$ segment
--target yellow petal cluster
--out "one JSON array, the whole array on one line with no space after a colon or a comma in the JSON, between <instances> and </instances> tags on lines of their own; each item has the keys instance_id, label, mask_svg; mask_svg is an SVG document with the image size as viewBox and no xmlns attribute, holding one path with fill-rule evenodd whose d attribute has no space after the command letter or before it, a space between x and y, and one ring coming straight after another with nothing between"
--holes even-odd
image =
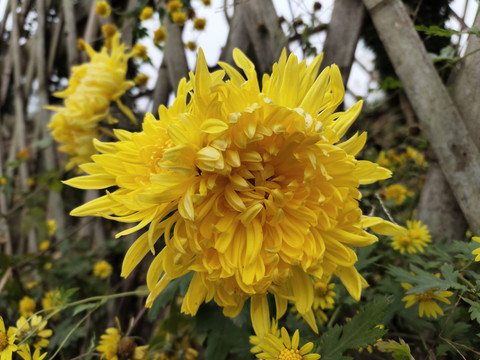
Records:
<instances>
[{"instance_id":1,"label":"yellow petal cluster","mask_svg":"<svg viewBox=\"0 0 480 360\"><path fill-rule=\"evenodd\" d=\"M274 322L269 332L262 337L256 336L250 337L250 342L254 345L251 350L251 352L256 353L257 358L269 360L317 360L321 357L319 354L311 353L314 345L311 341L299 348L300 335L297 329L291 339L290 336L284 327L279 331L275 322Z\"/></svg>"},{"instance_id":2,"label":"yellow petal cluster","mask_svg":"<svg viewBox=\"0 0 480 360\"><path fill-rule=\"evenodd\" d=\"M415 294L409 294L402 298L402 301L406 302L405 308L408 308L417 303L419 304L419 316L423 317L425 314L427 318L432 317L436 319L438 315L444 315L443 311L437 303L436 301L440 301L450 305L450 302L447 298L453 295L453 292L449 291L438 291L438 289L431 289L426 292L419 295ZM408 283L401 283L402 287L407 290L413 286Z\"/></svg>"},{"instance_id":3,"label":"yellow petal cluster","mask_svg":"<svg viewBox=\"0 0 480 360\"><path fill-rule=\"evenodd\" d=\"M100 131L99 122L108 117L110 103L115 101L122 110L126 107L118 100L129 88L133 86L134 82L125 80L129 56L126 52L125 46L120 43L118 31L111 39L111 48L103 47L100 52L96 52L88 44L82 43L91 59L86 63L72 68L72 75L66 90L53 94L64 99L64 107L58 107L52 106L48 108L56 111L51 120L49 126L55 141L64 144L59 149L71 156L66 169L70 169L78 165L90 161L90 156L96 153L92 140L99 137ZM128 109L127 114L133 121L133 115Z\"/></svg>"},{"instance_id":4,"label":"yellow petal cluster","mask_svg":"<svg viewBox=\"0 0 480 360\"><path fill-rule=\"evenodd\" d=\"M475 260L476 262L480 261L480 247L472 251L472 254L475 255L476 255ZM472 240L480 243L480 237L472 237Z\"/></svg>"},{"instance_id":5,"label":"yellow petal cluster","mask_svg":"<svg viewBox=\"0 0 480 360\"><path fill-rule=\"evenodd\" d=\"M314 298L314 279L337 274L354 299L359 299L365 282L354 267L357 257L353 248L372 244L378 239L364 230L368 227L379 233L391 235L400 228L379 218L362 216L358 186L390 177L390 172L375 163L354 159L366 142L366 133L355 134L345 141L340 141L361 110L361 101L345 112L333 112L343 100L344 90L339 69L335 66L328 67L317 77L321 55L309 65L284 51L272 70L272 75L264 75L261 88L252 62L237 48L232 55L246 77L227 63L219 63L223 69L210 74L203 53L200 49L196 71L180 82L176 99L170 108L159 106L159 120L147 113L140 133L116 130L118 142L106 143L94 141L99 154L92 156L93 162L80 166L88 175L65 181L68 185L85 189L116 189L72 211L73 216L95 215L137 225L116 235L126 235L149 225L148 231L139 237L127 252L121 275L126 277L150 250L156 255L147 274L147 285L152 292L146 302L149 307L171 280L194 271L181 311L194 315L201 303L213 300L222 307L226 316L236 317L247 299L251 297L251 312L255 333L262 335L268 332L270 318L266 294L275 295L278 318L285 313L288 301L294 302L298 311L315 330L316 324L312 309ZM165 246L156 254L155 243L164 238Z\"/></svg>"},{"instance_id":6,"label":"yellow petal cluster","mask_svg":"<svg viewBox=\"0 0 480 360\"><path fill-rule=\"evenodd\" d=\"M424 248L431 242L431 236L429 231L427 225L422 224L421 220L407 220L407 227L402 229L394 236L392 240L392 244L393 248L403 254L406 252L411 253L424 252Z\"/></svg>"}]
</instances>

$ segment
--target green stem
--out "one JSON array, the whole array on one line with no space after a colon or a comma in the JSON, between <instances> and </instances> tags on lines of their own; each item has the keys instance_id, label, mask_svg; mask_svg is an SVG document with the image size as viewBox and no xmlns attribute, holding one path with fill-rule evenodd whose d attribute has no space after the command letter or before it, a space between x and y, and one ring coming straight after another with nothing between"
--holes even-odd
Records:
<instances>
[{"instance_id":1,"label":"green stem","mask_svg":"<svg viewBox=\"0 0 480 360\"><path fill-rule=\"evenodd\" d=\"M89 316L101 306L101 303L97 303L97 305L86 314L69 332L64 339L55 352L49 359L49 360L53 360L71 336L80 326Z\"/></svg>"}]
</instances>

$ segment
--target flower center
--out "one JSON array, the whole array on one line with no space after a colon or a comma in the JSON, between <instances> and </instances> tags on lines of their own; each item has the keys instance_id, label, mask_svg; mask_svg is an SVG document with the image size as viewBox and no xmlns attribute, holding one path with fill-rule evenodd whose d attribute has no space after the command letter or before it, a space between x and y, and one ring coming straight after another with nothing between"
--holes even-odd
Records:
<instances>
[{"instance_id":1,"label":"flower center","mask_svg":"<svg viewBox=\"0 0 480 360\"><path fill-rule=\"evenodd\" d=\"M8 340L6 334L2 332L0 332L0 352L1 352L6 348L8 344Z\"/></svg>"},{"instance_id":2,"label":"flower center","mask_svg":"<svg viewBox=\"0 0 480 360\"><path fill-rule=\"evenodd\" d=\"M399 242L402 247L406 247L410 245L412 242L411 236L405 235L401 237Z\"/></svg>"},{"instance_id":3,"label":"flower center","mask_svg":"<svg viewBox=\"0 0 480 360\"><path fill-rule=\"evenodd\" d=\"M424 302L431 301L433 299L434 295L432 290L431 290L418 296L418 301L420 302Z\"/></svg>"},{"instance_id":4,"label":"flower center","mask_svg":"<svg viewBox=\"0 0 480 360\"><path fill-rule=\"evenodd\" d=\"M278 360L302 360L303 358L300 354L300 353L298 349L283 349L280 354L278 358Z\"/></svg>"},{"instance_id":5,"label":"flower center","mask_svg":"<svg viewBox=\"0 0 480 360\"><path fill-rule=\"evenodd\" d=\"M318 297L323 298L327 296L329 292L328 285L324 283L319 282L315 284L315 292Z\"/></svg>"}]
</instances>

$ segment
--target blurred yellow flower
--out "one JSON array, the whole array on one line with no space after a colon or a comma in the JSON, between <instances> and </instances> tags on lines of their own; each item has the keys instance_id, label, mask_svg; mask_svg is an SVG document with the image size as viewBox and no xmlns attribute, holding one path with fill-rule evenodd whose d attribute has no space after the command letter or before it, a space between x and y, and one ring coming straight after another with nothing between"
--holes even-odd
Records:
<instances>
[{"instance_id":1,"label":"blurred yellow flower","mask_svg":"<svg viewBox=\"0 0 480 360\"><path fill-rule=\"evenodd\" d=\"M314 293L315 297L314 299L313 306L314 310L319 309L332 309L334 304L334 298L336 294L333 290L335 283L330 283L328 277L327 279L319 280L314 282Z\"/></svg>"},{"instance_id":2,"label":"blurred yellow flower","mask_svg":"<svg viewBox=\"0 0 480 360\"><path fill-rule=\"evenodd\" d=\"M186 14L180 11L179 11L172 13L172 21L181 26L183 26L188 18Z\"/></svg>"},{"instance_id":3,"label":"blurred yellow flower","mask_svg":"<svg viewBox=\"0 0 480 360\"><path fill-rule=\"evenodd\" d=\"M86 49L84 40L82 38L78 38L77 41L77 49L80 51L85 51Z\"/></svg>"},{"instance_id":4,"label":"blurred yellow flower","mask_svg":"<svg viewBox=\"0 0 480 360\"><path fill-rule=\"evenodd\" d=\"M11 360L13 353L17 351L17 345L14 344L16 340L16 333L17 329L13 327L9 327L7 331L2 316L0 316L0 356L1 360Z\"/></svg>"},{"instance_id":5,"label":"blurred yellow flower","mask_svg":"<svg viewBox=\"0 0 480 360\"><path fill-rule=\"evenodd\" d=\"M139 19L143 21L149 19L151 19L153 16L153 8L149 6L147 6L143 8L140 15L139 14Z\"/></svg>"},{"instance_id":6,"label":"blurred yellow flower","mask_svg":"<svg viewBox=\"0 0 480 360\"><path fill-rule=\"evenodd\" d=\"M38 286L38 282L36 281L31 281L30 283L29 281L26 285L28 289L30 289L34 288Z\"/></svg>"},{"instance_id":7,"label":"blurred yellow flower","mask_svg":"<svg viewBox=\"0 0 480 360\"><path fill-rule=\"evenodd\" d=\"M22 316L27 317L31 316L35 311L36 305L35 301L31 298L27 296L25 296L20 300L19 305L19 311Z\"/></svg>"},{"instance_id":8,"label":"blurred yellow flower","mask_svg":"<svg viewBox=\"0 0 480 360\"><path fill-rule=\"evenodd\" d=\"M154 245L161 236L165 237L165 247L157 254L147 274L147 284L151 292L147 302L148 307L172 280L193 271L194 275L182 304L182 312L194 315L202 302L213 300L222 307L225 315L231 317L238 315L247 299L251 298L252 323L257 334L262 335L269 325L268 293L274 294L281 317L290 298L303 317L316 332L317 328L312 308L314 300L314 278L337 275L354 298L358 300L365 282L354 266L358 259L353 248L370 245L378 239L364 230L369 227L382 234L392 235L401 228L382 219L364 216L359 206L359 186L390 177L390 172L374 163L354 158L366 143L366 134L356 134L344 142L339 142L359 113L361 101L345 112L333 113L343 100L344 90L339 69L335 66L328 67L317 77L321 56L317 56L309 66L284 51L278 63L274 64L271 75L264 75L262 89L252 62L238 49L233 54L236 63L247 76L247 80L229 64L221 63L222 70L210 74L203 52L199 50L196 72L180 82L174 103L168 108L161 106L159 110L160 121L147 113L142 132L115 131L119 142L108 143L94 142L101 154L92 156L93 163L81 166L90 175L71 179L64 183L83 189L118 188L72 211L73 216L94 215L138 224L116 236L129 234L149 225L149 230L139 237L126 254L121 275L126 277L150 250L155 253ZM223 81L226 73L230 80Z\"/></svg>"},{"instance_id":9,"label":"blurred yellow flower","mask_svg":"<svg viewBox=\"0 0 480 360\"><path fill-rule=\"evenodd\" d=\"M103 279L104 279L111 275L112 271L112 267L107 261L103 260L101 260L94 265L93 270L94 275Z\"/></svg>"},{"instance_id":10,"label":"blurred yellow flower","mask_svg":"<svg viewBox=\"0 0 480 360\"><path fill-rule=\"evenodd\" d=\"M45 251L48 250L49 246L50 246L50 242L47 240L43 240L45 241L40 242L39 246L39 250L41 251Z\"/></svg>"},{"instance_id":11,"label":"blurred yellow flower","mask_svg":"<svg viewBox=\"0 0 480 360\"><path fill-rule=\"evenodd\" d=\"M202 18L195 18L194 23L194 29L199 30L199 31L204 30L204 29L206 25L206 19Z\"/></svg>"},{"instance_id":12,"label":"blurred yellow flower","mask_svg":"<svg viewBox=\"0 0 480 360\"><path fill-rule=\"evenodd\" d=\"M201 0L204 5L206 6L210 6L211 4L211 0Z\"/></svg>"},{"instance_id":13,"label":"blurred yellow flower","mask_svg":"<svg viewBox=\"0 0 480 360\"><path fill-rule=\"evenodd\" d=\"M419 316L423 317L424 313L428 317L432 317L436 319L438 315L444 315L443 310L439 306L435 300L450 304L450 302L447 298L454 294L450 291L438 291L438 289L432 289L420 295L413 294L409 294L402 298L402 301L406 302L405 308L408 308L418 302L419 304ZM413 286L408 283L401 283L402 287L407 290Z\"/></svg>"},{"instance_id":14,"label":"blurred yellow flower","mask_svg":"<svg viewBox=\"0 0 480 360\"><path fill-rule=\"evenodd\" d=\"M51 236L56 232L57 226L55 219L48 219L46 223L47 225L48 235Z\"/></svg>"},{"instance_id":15,"label":"blurred yellow flower","mask_svg":"<svg viewBox=\"0 0 480 360\"><path fill-rule=\"evenodd\" d=\"M395 235L392 240L392 244L393 248L403 254L406 252L410 253L424 252L424 248L431 242L431 236L427 226L422 224L420 220L412 220L414 221L407 220L407 228L404 228Z\"/></svg>"},{"instance_id":16,"label":"blurred yellow flower","mask_svg":"<svg viewBox=\"0 0 480 360\"><path fill-rule=\"evenodd\" d=\"M112 38L118 30L117 26L114 24L106 24L101 27L102 32L106 38Z\"/></svg>"},{"instance_id":17,"label":"blurred yellow flower","mask_svg":"<svg viewBox=\"0 0 480 360\"><path fill-rule=\"evenodd\" d=\"M54 311L62 304L60 300L60 292L57 290L52 290L48 292L47 292L41 301L42 307L42 308L47 311L43 312L48 315ZM58 314L57 314L52 318L55 319L58 317Z\"/></svg>"},{"instance_id":18,"label":"blurred yellow flower","mask_svg":"<svg viewBox=\"0 0 480 360\"><path fill-rule=\"evenodd\" d=\"M49 342L48 338L52 336L53 332L51 329L44 329L47 325L47 320L42 320L42 316L32 315L27 321L26 317L22 316L17 320L16 325L18 329L17 336L21 342L27 342L27 337L35 348L44 348L48 346Z\"/></svg>"},{"instance_id":19,"label":"blurred yellow flower","mask_svg":"<svg viewBox=\"0 0 480 360\"><path fill-rule=\"evenodd\" d=\"M474 250L473 250L472 254L475 255L476 255L475 261L477 262L480 261L480 247L478 248ZM472 240L480 243L480 237L472 237Z\"/></svg>"},{"instance_id":20,"label":"blurred yellow flower","mask_svg":"<svg viewBox=\"0 0 480 360\"><path fill-rule=\"evenodd\" d=\"M110 102L115 101L121 110L135 123L135 118L132 112L121 103L120 98L135 82L125 80L129 55L126 54L125 46L120 43L118 31L111 39L111 50L104 46L100 52L96 52L87 44L82 42L91 60L87 63L72 68L72 75L67 89L53 94L60 98L64 98L64 107L52 106L47 108L56 111L48 125L56 142L63 143L59 150L71 155L66 168L71 169L80 164L90 161L90 157L96 152L92 140L100 136L99 122L108 117Z\"/></svg>"},{"instance_id":21,"label":"blurred yellow flower","mask_svg":"<svg viewBox=\"0 0 480 360\"><path fill-rule=\"evenodd\" d=\"M387 200L394 199L396 204L399 205L403 204L406 198L406 196L410 194L410 192L407 188L402 185L398 184L394 184L385 188L384 193L386 201Z\"/></svg>"},{"instance_id":22,"label":"blurred yellow flower","mask_svg":"<svg viewBox=\"0 0 480 360\"><path fill-rule=\"evenodd\" d=\"M160 26L159 28L154 31L154 43L165 42L167 37L167 35L166 30L164 26Z\"/></svg>"},{"instance_id":23,"label":"blurred yellow flower","mask_svg":"<svg viewBox=\"0 0 480 360\"><path fill-rule=\"evenodd\" d=\"M95 7L95 11L98 15L102 17L106 17L110 15L111 11L110 5L105 1L98 1Z\"/></svg>"},{"instance_id":24,"label":"blurred yellow flower","mask_svg":"<svg viewBox=\"0 0 480 360\"><path fill-rule=\"evenodd\" d=\"M7 183L7 179L5 177L1 177L0 180L0 185L6 185Z\"/></svg>"},{"instance_id":25,"label":"blurred yellow flower","mask_svg":"<svg viewBox=\"0 0 480 360\"><path fill-rule=\"evenodd\" d=\"M425 161L424 154L418 151L412 147L408 146L405 152L405 155L407 159L412 159L415 163L416 165L420 166L425 167L429 164Z\"/></svg>"},{"instance_id":26,"label":"blurred yellow flower","mask_svg":"<svg viewBox=\"0 0 480 360\"><path fill-rule=\"evenodd\" d=\"M195 51L197 47L197 45L195 41L188 41L185 45L186 48L192 51Z\"/></svg>"},{"instance_id":27,"label":"blurred yellow flower","mask_svg":"<svg viewBox=\"0 0 480 360\"><path fill-rule=\"evenodd\" d=\"M146 46L137 43L133 46L132 51L131 53L133 57L143 59L143 60L147 60L148 58L147 50Z\"/></svg>"},{"instance_id":28,"label":"blurred yellow flower","mask_svg":"<svg viewBox=\"0 0 480 360\"><path fill-rule=\"evenodd\" d=\"M139 86L146 86L147 83L149 79L149 76L145 74L137 74L134 79L135 83Z\"/></svg>"},{"instance_id":29,"label":"blurred yellow flower","mask_svg":"<svg viewBox=\"0 0 480 360\"><path fill-rule=\"evenodd\" d=\"M182 2L178 0L169 0L167 4L167 11L171 13L179 12L182 8Z\"/></svg>"}]
</instances>

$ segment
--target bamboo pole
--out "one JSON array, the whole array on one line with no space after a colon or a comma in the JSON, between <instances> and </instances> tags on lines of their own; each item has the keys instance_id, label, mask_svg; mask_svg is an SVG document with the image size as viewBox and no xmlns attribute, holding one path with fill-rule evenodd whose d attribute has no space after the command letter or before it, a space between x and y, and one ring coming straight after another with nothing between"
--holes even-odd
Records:
<instances>
[{"instance_id":1,"label":"bamboo pole","mask_svg":"<svg viewBox=\"0 0 480 360\"><path fill-rule=\"evenodd\" d=\"M480 172L480 152L475 145L462 117L435 69L429 56L410 19L403 3L399 0L363 0L371 16L380 38L403 85L406 93L425 131L438 158L443 172L473 232L480 230Z\"/></svg>"}]
</instances>

